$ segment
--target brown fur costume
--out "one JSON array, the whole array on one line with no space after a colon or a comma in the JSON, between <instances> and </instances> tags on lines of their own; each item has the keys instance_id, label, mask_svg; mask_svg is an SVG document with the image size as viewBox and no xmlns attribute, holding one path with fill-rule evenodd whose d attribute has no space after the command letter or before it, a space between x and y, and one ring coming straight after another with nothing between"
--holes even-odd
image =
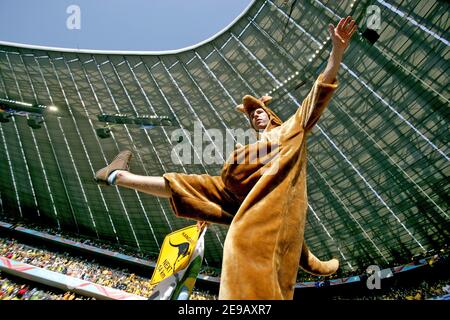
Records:
<instances>
[{"instance_id":1,"label":"brown fur costume","mask_svg":"<svg viewBox=\"0 0 450 320\"><path fill-rule=\"evenodd\" d=\"M248 115L254 109L262 107L269 115L269 123L260 136L258 142L236 148L224 165L221 176L197 175L190 175L175 173L167 173L163 176L169 184L172 195L170 199L171 206L177 216L230 225L225 243L219 299L292 299L299 264L305 270L316 275L325 275L335 273L339 264L336 259L323 262L317 259L308 249L303 240L307 209L306 171L307 159L306 141L307 135L321 116L338 84L324 84L320 75L309 94L293 116L283 123L267 105L271 97L257 99L251 96L244 96L242 105L236 108ZM258 156L255 164L249 161L254 154Z\"/></svg>"}]
</instances>

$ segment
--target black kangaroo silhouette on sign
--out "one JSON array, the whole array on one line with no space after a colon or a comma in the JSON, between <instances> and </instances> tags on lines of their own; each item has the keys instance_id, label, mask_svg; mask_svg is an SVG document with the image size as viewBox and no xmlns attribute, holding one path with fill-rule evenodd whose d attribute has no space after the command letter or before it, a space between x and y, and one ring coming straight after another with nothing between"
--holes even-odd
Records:
<instances>
[{"instance_id":1,"label":"black kangaroo silhouette on sign","mask_svg":"<svg viewBox=\"0 0 450 320\"><path fill-rule=\"evenodd\" d=\"M180 259L188 255L189 253L189 242L184 242L177 244L173 244L169 238L169 242L171 246L176 247L177 247L178 251L176 260L174 263L173 269L175 270L175 266L179 259Z\"/></svg>"}]
</instances>

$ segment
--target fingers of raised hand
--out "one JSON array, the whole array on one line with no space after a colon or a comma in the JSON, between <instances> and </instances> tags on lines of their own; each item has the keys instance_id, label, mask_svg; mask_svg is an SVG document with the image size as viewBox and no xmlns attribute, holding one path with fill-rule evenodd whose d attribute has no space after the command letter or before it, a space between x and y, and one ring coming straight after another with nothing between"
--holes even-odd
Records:
<instances>
[{"instance_id":1,"label":"fingers of raised hand","mask_svg":"<svg viewBox=\"0 0 450 320\"><path fill-rule=\"evenodd\" d=\"M341 19L337 27L337 30L339 34L340 34L342 38L350 38L356 30L357 28L356 21L351 18L353 17L349 16L347 18L343 19Z\"/></svg>"},{"instance_id":2,"label":"fingers of raised hand","mask_svg":"<svg viewBox=\"0 0 450 320\"><path fill-rule=\"evenodd\" d=\"M341 19L340 20L336 28L338 30L336 31L341 31L343 28L345 24L345 19L343 18Z\"/></svg>"},{"instance_id":3,"label":"fingers of raised hand","mask_svg":"<svg viewBox=\"0 0 450 320\"><path fill-rule=\"evenodd\" d=\"M344 19L344 18L341 19L337 27L338 31L338 32L342 33L347 31L346 30L348 27L349 22L352 20L350 16L349 16Z\"/></svg>"},{"instance_id":4,"label":"fingers of raised hand","mask_svg":"<svg viewBox=\"0 0 450 320\"><path fill-rule=\"evenodd\" d=\"M356 21L355 23L355 20L351 19L349 23L348 24L345 29L346 33L350 34L350 33L352 29L355 25Z\"/></svg>"},{"instance_id":5,"label":"fingers of raised hand","mask_svg":"<svg viewBox=\"0 0 450 320\"><path fill-rule=\"evenodd\" d=\"M349 33L349 38L352 37L352 36L357 29L358 26L355 24L352 28Z\"/></svg>"}]
</instances>

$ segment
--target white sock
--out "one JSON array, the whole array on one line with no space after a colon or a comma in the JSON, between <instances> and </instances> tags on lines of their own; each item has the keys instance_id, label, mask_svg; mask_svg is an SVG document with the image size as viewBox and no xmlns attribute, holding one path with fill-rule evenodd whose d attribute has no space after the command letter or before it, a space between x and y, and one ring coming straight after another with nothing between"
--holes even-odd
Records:
<instances>
[{"instance_id":1,"label":"white sock","mask_svg":"<svg viewBox=\"0 0 450 320\"><path fill-rule=\"evenodd\" d=\"M108 184L113 185L115 185L116 175L117 177L118 171L119 170L116 170L109 174L109 175L107 180Z\"/></svg>"}]
</instances>

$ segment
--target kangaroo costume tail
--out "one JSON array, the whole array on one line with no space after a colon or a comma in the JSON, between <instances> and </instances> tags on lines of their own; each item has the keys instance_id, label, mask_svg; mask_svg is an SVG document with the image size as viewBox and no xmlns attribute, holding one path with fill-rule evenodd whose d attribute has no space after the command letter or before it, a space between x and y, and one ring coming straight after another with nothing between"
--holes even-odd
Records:
<instances>
[{"instance_id":1,"label":"kangaroo costume tail","mask_svg":"<svg viewBox=\"0 0 450 320\"><path fill-rule=\"evenodd\" d=\"M303 243L302 251L300 261L300 267L305 271L311 274L319 276L325 276L330 275L336 272L339 267L339 260L334 258L330 260L326 261L322 261L318 259L315 255L311 253L309 249L305 243Z\"/></svg>"}]
</instances>

